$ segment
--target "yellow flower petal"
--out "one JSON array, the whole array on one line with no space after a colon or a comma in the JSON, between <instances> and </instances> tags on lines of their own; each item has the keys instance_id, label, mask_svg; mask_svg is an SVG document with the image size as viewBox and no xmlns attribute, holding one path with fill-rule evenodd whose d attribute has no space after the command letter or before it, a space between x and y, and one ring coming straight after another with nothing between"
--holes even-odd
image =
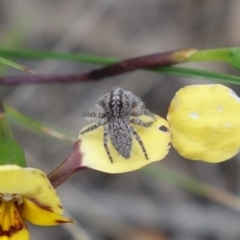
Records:
<instances>
[{"instance_id":1,"label":"yellow flower petal","mask_svg":"<svg viewBox=\"0 0 240 240\"><path fill-rule=\"evenodd\" d=\"M0 201L0 240L2 236L3 237L11 237L23 229L25 224L24 223L19 213L19 206L17 201L13 199L9 201Z\"/></svg>"},{"instance_id":2,"label":"yellow flower petal","mask_svg":"<svg viewBox=\"0 0 240 240\"><path fill-rule=\"evenodd\" d=\"M46 175L41 170L29 168L24 168L14 165L5 165L0 167L0 240L6 239L23 240L29 240L29 234L25 222L27 220L35 224L44 226L55 225L68 222L72 222L72 220L60 216L63 211L60 201Z\"/></svg>"},{"instance_id":3,"label":"yellow flower petal","mask_svg":"<svg viewBox=\"0 0 240 240\"><path fill-rule=\"evenodd\" d=\"M194 160L200 160L215 163L227 160L238 153L240 145L240 123L239 119L240 115L240 98L230 89L222 85L217 84L215 85L196 85L184 87L178 91L172 101L169 109L167 118L171 126L172 140L172 144L183 157Z\"/></svg>"},{"instance_id":4,"label":"yellow flower petal","mask_svg":"<svg viewBox=\"0 0 240 240\"><path fill-rule=\"evenodd\" d=\"M0 240L27 240L31 239L29 237L29 233L28 229L24 227L23 229L9 236L0 236Z\"/></svg>"},{"instance_id":5,"label":"yellow flower petal","mask_svg":"<svg viewBox=\"0 0 240 240\"><path fill-rule=\"evenodd\" d=\"M101 171L111 173L119 173L131 171L138 169L150 163L163 159L169 151L169 144L171 140L170 132L169 134L168 130L169 126L166 120L156 115L157 120L149 128L145 128L141 126L133 125L142 140L148 154L149 160L146 159L139 144L133 136L133 143L131 157L128 159L126 159L119 154L115 149L109 139L108 145L113 159L113 163L111 163L103 145L103 127L99 127L99 128L93 131L79 136L80 142L81 140L80 150L83 155L82 167L84 166L95 169ZM141 119L149 122L149 117L142 116ZM84 129L88 127L87 125Z\"/></svg>"},{"instance_id":6,"label":"yellow flower petal","mask_svg":"<svg viewBox=\"0 0 240 240\"><path fill-rule=\"evenodd\" d=\"M38 225L47 226L56 225L62 223L73 222L73 220L71 219L66 218L62 217L57 214L53 212L48 211L48 209L44 209L40 207L36 204L25 198L23 200L24 207L21 213L21 214L25 219L34 224Z\"/></svg>"},{"instance_id":7,"label":"yellow flower petal","mask_svg":"<svg viewBox=\"0 0 240 240\"><path fill-rule=\"evenodd\" d=\"M22 168L15 165L5 165L0 167L0 193L7 193L19 195L27 198L33 201L38 203L38 206L43 206L41 207L57 214L61 215L63 211L60 201L54 189L51 185L47 177L41 170L30 168Z\"/></svg>"}]
</instances>

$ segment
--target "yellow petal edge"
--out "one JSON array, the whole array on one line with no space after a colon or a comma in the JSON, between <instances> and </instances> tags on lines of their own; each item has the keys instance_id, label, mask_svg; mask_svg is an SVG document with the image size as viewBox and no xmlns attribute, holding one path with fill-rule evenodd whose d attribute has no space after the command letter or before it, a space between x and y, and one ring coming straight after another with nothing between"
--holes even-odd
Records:
<instances>
[{"instance_id":1,"label":"yellow petal edge","mask_svg":"<svg viewBox=\"0 0 240 240\"><path fill-rule=\"evenodd\" d=\"M72 222L72 220L67 218L62 217L63 209L59 198L55 190L51 185L47 177L41 170L32 168L22 168L18 166L14 165L5 165L0 167L0 197L3 204L7 195L14 196L22 199L21 207L19 207L19 212L23 221L27 220L35 224L40 225L46 226L55 225L61 223ZM0 206L7 206L11 203L8 199L5 204ZM6 215L2 221L3 222L9 222ZM9 217L10 220L14 218ZM4 207L2 210L4 211ZM9 213L13 211L11 210ZM7 225L5 228L7 229Z\"/></svg>"},{"instance_id":2,"label":"yellow petal edge","mask_svg":"<svg viewBox=\"0 0 240 240\"><path fill-rule=\"evenodd\" d=\"M193 85L184 87L177 92L170 105L167 118L171 126L172 140L172 144L179 153L179 154L188 159L195 160L200 160L212 163L224 161L232 157L238 153L240 145L240 98L229 88L219 84L212 85Z\"/></svg>"},{"instance_id":3,"label":"yellow petal edge","mask_svg":"<svg viewBox=\"0 0 240 240\"><path fill-rule=\"evenodd\" d=\"M51 185L47 177L41 170L32 168L22 168L18 166L14 165L5 165L0 167L0 193L11 193L22 196L37 202L39 205L43 206L53 212L60 215L63 211L60 200L55 190Z\"/></svg>"},{"instance_id":4,"label":"yellow petal edge","mask_svg":"<svg viewBox=\"0 0 240 240\"><path fill-rule=\"evenodd\" d=\"M113 163L111 163L104 148L103 143L103 127L99 127L99 128L91 132L81 135L80 133L79 138L81 141L80 150L83 156L82 166L109 173L120 173L132 171L140 168L148 164L162 159L166 156L168 152L170 147L171 135L169 131L168 132L169 126L168 121L156 115L155 116L157 120L148 128L136 125L132 125L138 133L143 142L149 158L149 160L146 159L139 144L133 136L132 142L133 141L131 157L126 159L119 154L115 149L109 139L108 144L113 159ZM144 121L149 121L149 117L142 116L141 119ZM160 126L164 128L164 130L161 130ZM87 125L84 129L88 127Z\"/></svg>"}]
</instances>

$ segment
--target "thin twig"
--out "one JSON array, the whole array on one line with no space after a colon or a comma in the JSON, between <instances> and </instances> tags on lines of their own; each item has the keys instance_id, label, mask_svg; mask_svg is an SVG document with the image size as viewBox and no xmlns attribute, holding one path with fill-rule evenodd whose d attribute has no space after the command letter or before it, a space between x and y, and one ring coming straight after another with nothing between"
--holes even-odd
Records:
<instances>
[{"instance_id":1,"label":"thin twig","mask_svg":"<svg viewBox=\"0 0 240 240\"><path fill-rule=\"evenodd\" d=\"M25 84L29 83L33 84L52 83L65 83L80 82L94 80L94 81L113 76L133 71L140 69L152 69L156 67L162 67L176 64L186 62L190 55L197 51L194 49L183 49L181 50L171 51L163 53L157 53L143 56L129 59L120 62L112 65L93 70L87 73L82 74L60 75L38 75L16 76L0 77L0 85L10 85Z\"/></svg>"}]
</instances>

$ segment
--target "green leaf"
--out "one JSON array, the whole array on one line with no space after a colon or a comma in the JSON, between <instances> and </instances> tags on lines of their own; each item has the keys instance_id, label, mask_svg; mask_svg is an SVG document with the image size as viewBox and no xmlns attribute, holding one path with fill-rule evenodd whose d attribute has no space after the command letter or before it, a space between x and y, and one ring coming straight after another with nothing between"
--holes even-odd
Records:
<instances>
[{"instance_id":1,"label":"green leaf","mask_svg":"<svg viewBox=\"0 0 240 240\"><path fill-rule=\"evenodd\" d=\"M181 77L185 77L196 78L204 80L210 80L218 82L240 85L240 77L228 74L224 74L210 71L200 70L188 68L178 67L163 67L161 68L157 68L153 70L159 72L160 72L165 74L178 76Z\"/></svg>"},{"instance_id":2,"label":"green leaf","mask_svg":"<svg viewBox=\"0 0 240 240\"><path fill-rule=\"evenodd\" d=\"M31 59L35 59L37 60L42 59L46 59L61 60L65 61L82 62L91 64L102 65L110 65L118 62L121 61L115 58L103 57L85 54L65 53L55 52L40 50L33 50L5 49L0 49L0 56L15 58Z\"/></svg>"},{"instance_id":3,"label":"green leaf","mask_svg":"<svg viewBox=\"0 0 240 240\"><path fill-rule=\"evenodd\" d=\"M40 122L21 113L15 109L7 105L5 105L5 109L7 116L11 120L13 120L23 126L29 129L36 131L36 132L45 134L54 138L69 142L75 142L76 140L75 138L65 135L48 127L44 125Z\"/></svg>"},{"instance_id":4,"label":"green leaf","mask_svg":"<svg viewBox=\"0 0 240 240\"><path fill-rule=\"evenodd\" d=\"M26 163L24 153L22 149L18 143L16 141L9 137L4 137L0 138L0 165L13 164L23 167L26 167Z\"/></svg>"},{"instance_id":5,"label":"green leaf","mask_svg":"<svg viewBox=\"0 0 240 240\"><path fill-rule=\"evenodd\" d=\"M2 110L4 109L1 109L0 120L0 165L10 164L14 164L18 165L22 167L26 167L26 163L23 151L22 150L18 143L12 138L12 135L10 127L3 111Z\"/></svg>"},{"instance_id":6,"label":"green leaf","mask_svg":"<svg viewBox=\"0 0 240 240\"><path fill-rule=\"evenodd\" d=\"M35 74L34 72L25 66L19 64L11 61L4 58L0 57L0 64L6 65L20 70L23 71L30 73Z\"/></svg>"}]
</instances>

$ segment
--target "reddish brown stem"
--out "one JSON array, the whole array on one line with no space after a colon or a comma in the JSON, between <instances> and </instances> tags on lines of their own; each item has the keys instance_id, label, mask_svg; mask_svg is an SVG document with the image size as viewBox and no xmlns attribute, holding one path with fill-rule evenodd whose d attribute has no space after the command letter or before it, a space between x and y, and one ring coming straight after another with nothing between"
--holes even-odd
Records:
<instances>
[{"instance_id":1,"label":"reddish brown stem","mask_svg":"<svg viewBox=\"0 0 240 240\"><path fill-rule=\"evenodd\" d=\"M78 139L75 144L72 152L68 158L58 166L51 172L48 175L48 177L51 183L55 188L68 179L74 174L79 171L85 169L86 167L81 166L82 162L82 154L80 151L80 147L81 143Z\"/></svg>"},{"instance_id":2,"label":"reddish brown stem","mask_svg":"<svg viewBox=\"0 0 240 240\"><path fill-rule=\"evenodd\" d=\"M0 116L4 116L4 112L5 114L3 103L1 97L0 98Z\"/></svg>"},{"instance_id":3,"label":"reddish brown stem","mask_svg":"<svg viewBox=\"0 0 240 240\"><path fill-rule=\"evenodd\" d=\"M90 80L97 80L103 78L112 76L125 73L136 70L141 69L150 69L156 67L162 67L171 65L176 64L181 62L185 62L188 59L190 52L191 54L197 50L194 49L182 49L184 50L179 50L162 53L157 53L143 56L129 59L120 62L112 65L95 70L94 70L87 74Z\"/></svg>"},{"instance_id":4,"label":"reddish brown stem","mask_svg":"<svg viewBox=\"0 0 240 240\"><path fill-rule=\"evenodd\" d=\"M176 64L186 62L190 55L197 51L194 49L183 49L181 50L171 51L163 53L157 53L125 60L115 64L97 69L84 74L68 75L35 75L20 76L4 77L0 77L0 85L12 85L28 83L34 84L49 83L67 83L87 81L94 80L98 80L109 77L133 71L140 69L150 69L156 67L162 67Z\"/></svg>"}]
</instances>

